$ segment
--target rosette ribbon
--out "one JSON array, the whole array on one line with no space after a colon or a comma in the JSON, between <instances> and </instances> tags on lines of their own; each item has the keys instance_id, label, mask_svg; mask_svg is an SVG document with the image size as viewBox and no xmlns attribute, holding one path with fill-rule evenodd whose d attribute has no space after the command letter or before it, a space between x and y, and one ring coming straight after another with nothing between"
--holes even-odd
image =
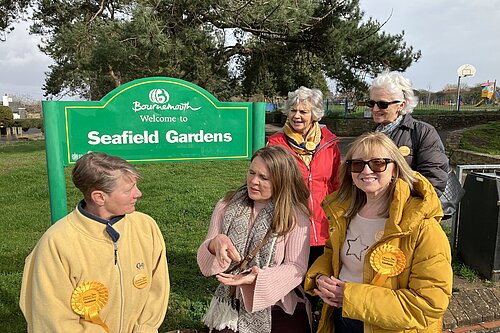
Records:
<instances>
[{"instance_id":1,"label":"rosette ribbon","mask_svg":"<svg viewBox=\"0 0 500 333\"><path fill-rule=\"evenodd\" d=\"M103 322L99 315L99 311L105 306L108 300L108 290L102 283L94 281L88 281L90 282L85 282L77 287L73 292L71 298L71 306L74 312L86 320L99 325L104 328L106 332L109 332L109 328L106 323Z\"/></svg>"}]
</instances>

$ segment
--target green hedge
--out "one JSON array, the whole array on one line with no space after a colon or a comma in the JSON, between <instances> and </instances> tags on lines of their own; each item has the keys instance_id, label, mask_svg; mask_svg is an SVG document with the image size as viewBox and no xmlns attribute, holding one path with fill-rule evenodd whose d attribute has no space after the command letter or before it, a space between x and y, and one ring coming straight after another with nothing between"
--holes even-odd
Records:
<instances>
[{"instance_id":1,"label":"green hedge","mask_svg":"<svg viewBox=\"0 0 500 333\"><path fill-rule=\"evenodd\" d=\"M12 121L12 127L22 127L24 132L28 130L28 129L33 128L43 129L43 119L37 118L39 119L16 119Z\"/></svg>"}]
</instances>

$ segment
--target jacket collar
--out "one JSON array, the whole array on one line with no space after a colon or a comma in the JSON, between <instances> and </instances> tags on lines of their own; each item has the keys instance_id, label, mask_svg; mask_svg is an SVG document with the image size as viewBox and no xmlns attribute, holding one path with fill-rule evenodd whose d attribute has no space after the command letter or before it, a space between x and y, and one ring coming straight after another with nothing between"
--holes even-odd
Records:
<instances>
[{"instance_id":1,"label":"jacket collar","mask_svg":"<svg viewBox=\"0 0 500 333\"><path fill-rule=\"evenodd\" d=\"M407 114L403 115L403 118L400 124L401 127L414 128L415 126L415 119L410 115L412 114Z\"/></svg>"},{"instance_id":2,"label":"jacket collar","mask_svg":"<svg viewBox=\"0 0 500 333\"><path fill-rule=\"evenodd\" d=\"M113 242L117 242L120 236L117 230L113 228L113 225L121 220L126 215L122 215L114 217L109 220L106 220L92 214L85 209L86 204L85 200L82 200L78 203L77 208L78 212L80 213L88 219L99 223L105 226L105 230Z\"/></svg>"},{"instance_id":3,"label":"jacket collar","mask_svg":"<svg viewBox=\"0 0 500 333\"><path fill-rule=\"evenodd\" d=\"M414 172L417 180L413 185L413 191L411 191L409 185L401 179L397 180L393 198L390 206L389 217L386 223L386 234L409 233L420 224L423 219L435 218L439 222L443 215L441 208L440 202L432 185L427 179L418 172Z\"/></svg>"}]
</instances>

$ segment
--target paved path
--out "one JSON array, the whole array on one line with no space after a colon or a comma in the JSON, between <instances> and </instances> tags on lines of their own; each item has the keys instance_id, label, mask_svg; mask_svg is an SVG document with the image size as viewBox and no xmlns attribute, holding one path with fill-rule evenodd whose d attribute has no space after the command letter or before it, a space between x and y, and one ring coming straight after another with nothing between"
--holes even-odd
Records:
<instances>
[{"instance_id":1,"label":"paved path","mask_svg":"<svg viewBox=\"0 0 500 333\"><path fill-rule=\"evenodd\" d=\"M453 332L500 332L500 282L468 282L463 280L459 281L455 276L453 295L446 313L444 317L444 328Z\"/></svg>"}]
</instances>

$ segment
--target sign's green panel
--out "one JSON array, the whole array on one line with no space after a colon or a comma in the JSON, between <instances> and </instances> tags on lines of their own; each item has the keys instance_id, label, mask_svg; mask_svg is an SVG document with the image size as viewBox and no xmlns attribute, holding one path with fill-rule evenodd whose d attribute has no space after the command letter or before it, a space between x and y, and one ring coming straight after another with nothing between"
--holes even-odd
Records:
<instances>
[{"instance_id":1,"label":"sign's green panel","mask_svg":"<svg viewBox=\"0 0 500 333\"><path fill-rule=\"evenodd\" d=\"M64 165L72 165L84 154L90 151L98 151L120 156L131 162L166 161L217 159L249 159L252 152L252 103L221 103L210 94L201 88L184 81L168 78L148 78L134 81L115 89L99 102L64 102Z\"/></svg>"},{"instance_id":2,"label":"sign's green panel","mask_svg":"<svg viewBox=\"0 0 500 333\"><path fill-rule=\"evenodd\" d=\"M224 159L250 159L253 152L264 146L265 128L265 103L257 102L220 102L204 89L186 81L164 77L152 77L132 81L113 90L100 101L43 101L42 106L43 110L50 199L51 205L51 219L53 223L67 214L66 189L64 167L72 165L83 155L90 151L98 151L122 157L130 162L144 163L149 162L188 161Z\"/></svg>"}]
</instances>

